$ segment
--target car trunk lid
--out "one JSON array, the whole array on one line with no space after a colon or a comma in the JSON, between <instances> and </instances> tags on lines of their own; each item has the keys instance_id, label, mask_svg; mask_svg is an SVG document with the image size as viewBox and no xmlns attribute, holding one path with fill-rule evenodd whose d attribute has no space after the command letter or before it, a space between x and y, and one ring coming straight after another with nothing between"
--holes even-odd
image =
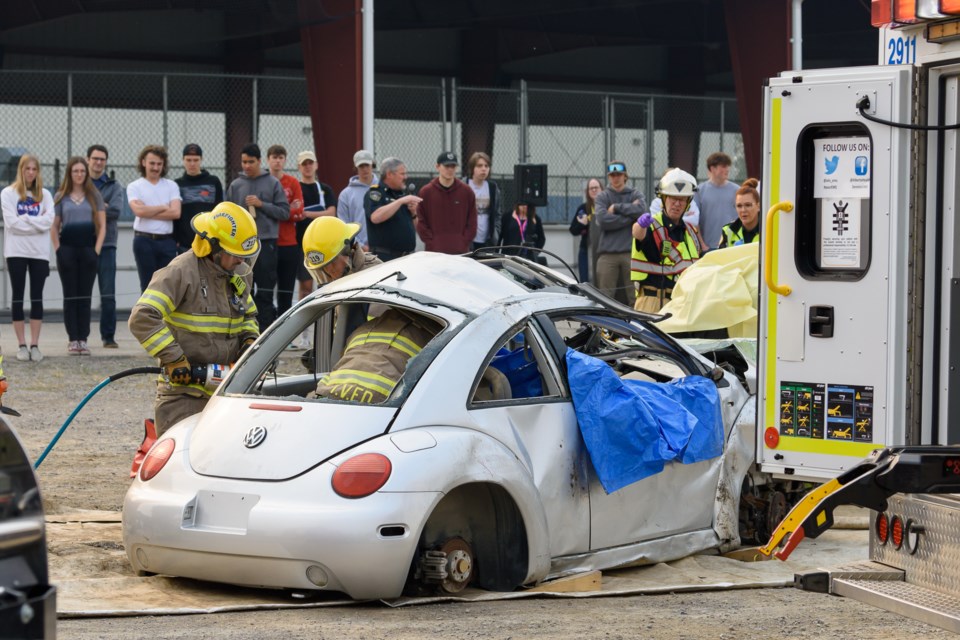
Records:
<instances>
[{"instance_id":1,"label":"car trunk lid","mask_svg":"<svg viewBox=\"0 0 960 640\"><path fill-rule=\"evenodd\" d=\"M284 480L301 474L325 460L361 442L385 432L396 412L396 408L365 405L349 405L315 402L293 402L278 400L218 396L211 399L191 435L189 445L190 466L199 474L219 477L261 480Z\"/></svg>"}]
</instances>

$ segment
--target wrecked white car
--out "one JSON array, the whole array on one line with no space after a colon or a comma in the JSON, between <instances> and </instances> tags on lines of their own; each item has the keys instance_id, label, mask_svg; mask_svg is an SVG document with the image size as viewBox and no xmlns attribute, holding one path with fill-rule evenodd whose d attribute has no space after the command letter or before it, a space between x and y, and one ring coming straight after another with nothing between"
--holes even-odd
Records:
<instances>
[{"instance_id":1,"label":"wrecked white car","mask_svg":"<svg viewBox=\"0 0 960 640\"><path fill-rule=\"evenodd\" d=\"M504 591L579 571L667 561L705 550L724 550L737 544L739 487L752 459L755 402L746 385L754 369L728 351L719 362L698 354L656 329L655 318L628 309L559 273L517 257L475 259L420 252L349 276L319 290L274 324L242 358L202 412L171 428L152 448L126 496L123 514L124 543L135 570L252 586L339 591L357 599L390 598L426 589L454 593L469 585ZM357 323L390 312L428 319L436 334L411 357L402 376L379 403L355 394L323 393ZM306 328L314 332L315 346L305 367L284 357L284 349ZM604 433L606 423L627 430L625 403L640 399L638 431ZM695 397L704 411L685 410L683 397ZM679 401L657 391L680 388Z\"/></svg>"}]
</instances>

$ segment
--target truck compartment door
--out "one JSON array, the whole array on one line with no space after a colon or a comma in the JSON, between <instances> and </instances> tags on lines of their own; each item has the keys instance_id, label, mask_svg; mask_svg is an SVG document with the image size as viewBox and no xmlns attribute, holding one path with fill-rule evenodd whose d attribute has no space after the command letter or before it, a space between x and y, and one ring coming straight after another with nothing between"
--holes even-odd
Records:
<instances>
[{"instance_id":1,"label":"truck compartment door","mask_svg":"<svg viewBox=\"0 0 960 640\"><path fill-rule=\"evenodd\" d=\"M857 105L868 99L867 113L888 121L911 122L910 94L913 70L909 67L871 67L783 73L765 88L764 169L762 184L763 211L782 200L793 202L792 212L771 213L763 223L762 238L769 261L762 265L773 287L763 286L760 297L758 459L764 471L807 479L828 479L859 462L876 447L903 443L903 374L906 359L894 350L903 343L906 313L906 228L909 198L909 132L862 118Z\"/></svg>"}]
</instances>

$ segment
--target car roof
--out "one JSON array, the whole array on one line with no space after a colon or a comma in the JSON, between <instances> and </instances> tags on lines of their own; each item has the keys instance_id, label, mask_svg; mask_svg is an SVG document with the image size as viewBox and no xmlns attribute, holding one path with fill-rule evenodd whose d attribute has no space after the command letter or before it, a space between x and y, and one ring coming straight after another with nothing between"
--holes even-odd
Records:
<instances>
[{"instance_id":1,"label":"car roof","mask_svg":"<svg viewBox=\"0 0 960 640\"><path fill-rule=\"evenodd\" d=\"M565 283L562 278L549 276L537 277L535 272L529 271L525 261L505 259L485 263L466 256L454 256L432 252L419 252L363 270L324 286L320 290L322 296L378 287L443 301L445 305L478 315L505 299L532 296L549 288L554 295L558 293L573 295L559 287ZM529 285L504 275L498 267L507 261L518 273L530 273Z\"/></svg>"}]
</instances>

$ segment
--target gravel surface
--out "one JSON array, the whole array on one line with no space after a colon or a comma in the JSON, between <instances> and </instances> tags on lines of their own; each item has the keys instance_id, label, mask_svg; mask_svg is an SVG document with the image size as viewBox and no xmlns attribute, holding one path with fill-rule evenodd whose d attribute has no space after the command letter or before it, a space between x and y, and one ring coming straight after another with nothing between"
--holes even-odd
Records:
<instances>
[{"instance_id":1,"label":"gravel surface","mask_svg":"<svg viewBox=\"0 0 960 640\"><path fill-rule=\"evenodd\" d=\"M59 620L58 637L80 639L107 638L229 638L235 640L269 638L387 638L394 640L433 637L474 639L499 638L777 638L952 637L946 632L848 599L790 589L760 589L647 596L578 599L545 599L463 604L440 604L392 609L380 604L310 609L179 616ZM152 415L153 376L139 375L107 385L83 409L39 469L41 488L48 514L81 509L120 510L127 486L131 457L141 439L143 418ZM129 368L154 364L145 354L79 358L52 354L40 363L16 363L5 340L5 367L12 386L3 401L24 415L11 420L34 460L87 392L107 376ZM120 562L109 570L130 572ZM95 563L98 549L90 549L91 563ZM72 545L70 553L85 553ZM63 560L54 556L51 565Z\"/></svg>"}]
</instances>

